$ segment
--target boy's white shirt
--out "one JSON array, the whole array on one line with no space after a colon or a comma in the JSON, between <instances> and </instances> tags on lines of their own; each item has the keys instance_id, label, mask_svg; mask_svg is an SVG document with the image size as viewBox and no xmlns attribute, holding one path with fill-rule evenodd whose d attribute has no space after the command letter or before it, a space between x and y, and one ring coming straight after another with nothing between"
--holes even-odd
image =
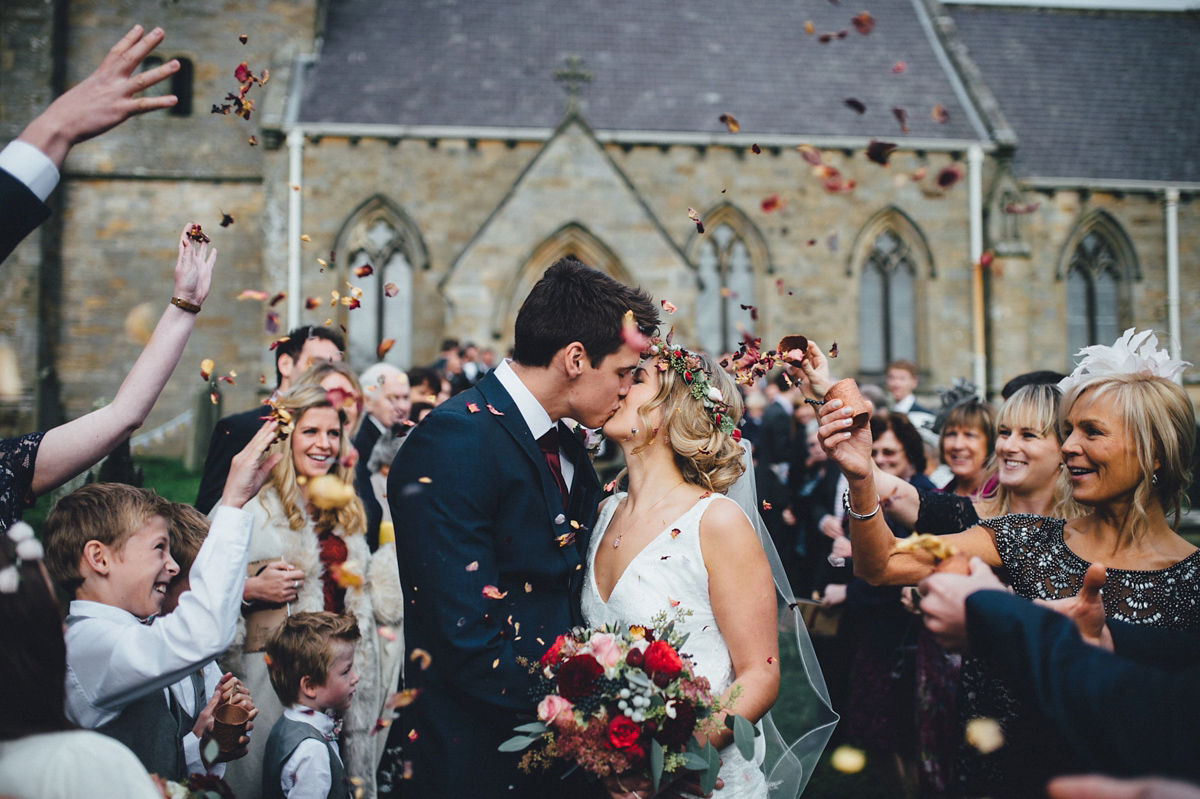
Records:
<instances>
[{"instance_id":1,"label":"boy's white shirt","mask_svg":"<svg viewBox=\"0 0 1200 799\"><path fill-rule=\"evenodd\" d=\"M329 795L332 779L329 757L330 748L324 743L308 737L298 745L283 765L280 778L281 788L287 799L324 799ZM296 704L284 710L283 716L289 720L308 724L324 737L335 727L335 721L324 713ZM340 753L335 745L332 750L341 763Z\"/></svg>"},{"instance_id":2,"label":"boy's white shirt","mask_svg":"<svg viewBox=\"0 0 1200 799\"><path fill-rule=\"evenodd\" d=\"M90 600L71 601L69 614L82 620L67 627L66 714L71 721L86 729L94 729L116 718L127 705L152 692L173 690L185 709L195 713L189 675L205 663L206 696L211 696L221 675L213 660L230 646L235 636L245 581L253 515L239 509L222 506L215 512L209 534L189 570L190 590L181 595L177 609L148 626L123 609ZM198 742L190 732L184 740L189 769L199 759ZM195 750L187 752L190 737Z\"/></svg>"}]
</instances>

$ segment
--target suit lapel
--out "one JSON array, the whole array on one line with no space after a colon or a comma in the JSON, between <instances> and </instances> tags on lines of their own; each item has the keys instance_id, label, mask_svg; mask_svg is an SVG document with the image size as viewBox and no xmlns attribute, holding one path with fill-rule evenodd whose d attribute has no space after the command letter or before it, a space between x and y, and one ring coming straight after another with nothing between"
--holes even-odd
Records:
<instances>
[{"instance_id":1,"label":"suit lapel","mask_svg":"<svg viewBox=\"0 0 1200 799\"><path fill-rule=\"evenodd\" d=\"M595 516L595 512L599 497L599 481L586 448L577 435L564 423L560 422L560 436L565 450L574 467L574 472L568 509L568 517L579 522L575 543L581 557L585 557Z\"/></svg>"}]
</instances>

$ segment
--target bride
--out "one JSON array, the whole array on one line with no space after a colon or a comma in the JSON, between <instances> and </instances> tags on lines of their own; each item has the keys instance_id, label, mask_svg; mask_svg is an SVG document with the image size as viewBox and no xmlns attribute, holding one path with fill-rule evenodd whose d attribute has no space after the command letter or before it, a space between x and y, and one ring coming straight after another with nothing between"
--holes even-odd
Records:
<instances>
[{"instance_id":1,"label":"bride","mask_svg":"<svg viewBox=\"0 0 1200 799\"><path fill-rule=\"evenodd\" d=\"M658 354L641 362L619 410L604 424L603 434L621 446L628 468L628 493L619 493L603 502L591 542L581 607L587 624L644 624L661 611L670 618L683 611L676 630L689 636L685 649L692 657L695 674L708 678L714 694L735 713L755 723L769 711L779 692L780 674L775 589L771 568L754 528L740 506L723 495L743 472L742 450L734 434L742 403L732 379L707 357L653 340L650 351ZM768 796L764 772L741 756L721 716L707 738L721 752L722 799ZM612 786L614 794L631 786Z\"/></svg>"}]
</instances>

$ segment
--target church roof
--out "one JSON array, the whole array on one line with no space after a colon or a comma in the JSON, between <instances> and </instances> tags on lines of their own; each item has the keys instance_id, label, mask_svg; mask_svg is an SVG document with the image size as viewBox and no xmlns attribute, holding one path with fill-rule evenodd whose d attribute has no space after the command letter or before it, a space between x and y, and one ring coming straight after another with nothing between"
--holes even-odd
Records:
<instances>
[{"instance_id":1,"label":"church roof","mask_svg":"<svg viewBox=\"0 0 1200 799\"><path fill-rule=\"evenodd\" d=\"M728 112L738 119L748 146L756 135L883 138L903 144L904 138L892 108L906 111L911 140L977 142L983 135L974 110L965 107L955 73L940 50L920 0L874 0L869 4L875 25L866 36L857 31L852 19L861 9L847 5L786 0L502 0L337 0L329 4L321 49L304 82L298 118L300 123L554 129L565 115L564 87L553 78L569 56L580 55L592 81L582 86L582 115L598 134L608 131L726 133L718 117ZM936 122L930 112L939 104L949 112L948 121ZM861 115L845 103L852 98L866 106ZM842 34L822 44L821 33Z\"/></svg>"},{"instance_id":2,"label":"church roof","mask_svg":"<svg viewBox=\"0 0 1200 799\"><path fill-rule=\"evenodd\" d=\"M1019 140L1013 163L1014 173L1025 179L1143 180L1200 183L1200 57L1200 13L1093 11L955 5L947 8L961 38Z\"/></svg>"}]
</instances>

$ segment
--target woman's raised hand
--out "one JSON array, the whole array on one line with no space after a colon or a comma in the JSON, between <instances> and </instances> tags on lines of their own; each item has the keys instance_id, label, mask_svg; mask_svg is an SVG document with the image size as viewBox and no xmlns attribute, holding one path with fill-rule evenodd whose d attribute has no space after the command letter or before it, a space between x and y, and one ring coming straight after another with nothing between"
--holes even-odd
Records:
<instances>
[{"instance_id":1,"label":"woman's raised hand","mask_svg":"<svg viewBox=\"0 0 1200 799\"><path fill-rule=\"evenodd\" d=\"M862 479L872 475L873 462L871 456L872 438L869 425L851 427L854 410L844 407L842 400L833 400L820 407L818 437L826 453L839 467L849 480ZM874 409L865 401L870 411Z\"/></svg>"},{"instance_id":2,"label":"woman's raised hand","mask_svg":"<svg viewBox=\"0 0 1200 799\"><path fill-rule=\"evenodd\" d=\"M805 378L800 382L803 390L814 399L823 399L825 394L834 382L830 374L829 363L822 349L816 342L809 340L805 355L799 364Z\"/></svg>"},{"instance_id":3,"label":"woman's raised hand","mask_svg":"<svg viewBox=\"0 0 1200 799\"><path fill-rule=\"evenodd\" d=\"M174 273L174 296L197 305L202 305L210 290L211 278L217 255L216 248L210 250L208 242L192 240L188 234L194 225L190 223L184 227L179 240L177 262Z\"/></svg>"},{"instance_id":4,"label":"woman's raised hand","mask_svg":"<svg viewBox=\"0 0 1200 799\"><path fill-rule=\"evenodd\" d=\"M305 574L282 559L268 565L257 575L247 579L244 591L244 599L249 602L256 601L264 601L276 604L282 604L295 601L304 582Z\"/></svg>"}]
</instances>

